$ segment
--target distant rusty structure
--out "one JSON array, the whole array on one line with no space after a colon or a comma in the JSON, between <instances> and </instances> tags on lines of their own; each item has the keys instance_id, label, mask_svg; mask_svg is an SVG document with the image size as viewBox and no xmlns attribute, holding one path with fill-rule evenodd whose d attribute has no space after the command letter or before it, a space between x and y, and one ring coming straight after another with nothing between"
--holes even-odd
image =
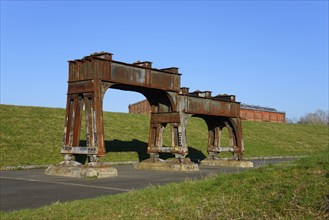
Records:
<instances>
[{"instance_id":1,"label":"distant rusty structure","mask_svg":"<svg viewBox=\"0 0 329 220\"><path fill-rule=\"evenodd\" d=\"M240 113L240 103L235 101L235 95L220 95L212 96L210 91L198 91L190 93L187 87L180 88L180 79L181 75L176 67L161 69L152 68L152 63L147 61L130 64L112 60L112 54L105 52L91 54L81 59L69 61L69 73L65 124L63 140L61 151L66 161L74 160L74 156L81 154L88 156L90 162L96 162L106 154L104 139L103 110L103 97L108 88L139 92L145 96L151 106L150 127L147 152L154 161L159 157L159 153L173 153L177 159L175 163L183 163L188 151L186 132L186 125L191 116L202 118L206 122L208 129L208 145L207 149L210 160L217 160L219 152L232 152L235 160L241 160L244 150ZM86 146L80 146L80 139L83 111L86 125ZM171 140L171 147L163 147L163 136L166 126L170 126ZM230 146L221 146L222 128L227 128L229 134Z\"/></svg>"}]
</instances>

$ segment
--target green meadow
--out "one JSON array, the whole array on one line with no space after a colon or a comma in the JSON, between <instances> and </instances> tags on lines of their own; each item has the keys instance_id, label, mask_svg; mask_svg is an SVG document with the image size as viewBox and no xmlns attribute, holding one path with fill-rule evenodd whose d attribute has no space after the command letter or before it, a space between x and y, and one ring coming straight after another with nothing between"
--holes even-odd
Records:
<instances>
[{"instance_id":1,"label":"green meadow","mask_svg":"<svg viewBox=\"0 0 329 220\"><path fill-rule=\"evenodd\" d=\"M56 164L63 160L60 150L62 139L64 124L65 110L58 108L30 107L4 105L0 105L0 137L1 141L0 146L0 166L34 165L51 164ZM322 125L287 124L265 123L243 121L243 131L245 147L246 148L245 157L266 156L297 156L314 154L328 149L328 126ZM149 116L135 114L104 112L105 142L107 153L103 160L116 162L121 161L136 161L144 159L148 157L146 152L148 139L149 127ZM207 145L207 127L205 122L201 119L192 117L188 122L187 131L188 144L190 153L189 157L193 159L200 160L204 159L207 155L206 149ZM164 145L170 146L169 128L167 128L164 135ZM224 137L223 144L228 141L224 130ZM223 157L230 157L230 154L223 154ZM161 155L166 158L172 155ZM83 130L81 136L83 138Z\"/></svg>"}]
</instances>

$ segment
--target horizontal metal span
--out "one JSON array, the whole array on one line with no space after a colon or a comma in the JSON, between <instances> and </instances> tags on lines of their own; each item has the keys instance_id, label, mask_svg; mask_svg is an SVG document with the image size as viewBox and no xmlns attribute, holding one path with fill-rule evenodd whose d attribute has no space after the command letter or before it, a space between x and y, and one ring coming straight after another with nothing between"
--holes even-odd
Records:
<instances>
[{"instance_id":1,"label":"horizontal metal span","mask_svg":"<svg viewBox=\"0 0 329 220\"><path fill-rule=\"evenodd\" d=\"M133 85L151 88L174 91L179 91L180 87L180 75L161 71L157 71L153 69L148 69L140 67L133 66L121 63L111 62L111 74L109 80L112 82L120 83L124 84Z\"/></svg>"},{"instance_id":2,"label":"horizontal metal span","mask_svg":"<svg viewBox=\"0 0 329 220\"><path fill-rule=\"evenodd\" d=\"M84 80L86 81L82 81L70 82L68 84L68 94L88 93L95 91L94 90L94 85L93 80Z\"/></svg>"},{"instance_id":3,"label":"horizontal metal span","mask_svg":"<svg viewBox=\"0 0 329 220\"><path fill-rule=\"evenodd\" d=\"M197 97L193 97L189 96L191 97L187 97L187 102L185 108L185 112L188 113L194 114L213 115L218 115L230 117L239 117L240 104L236 102L223 101L204 98Z\"/></svg>"},{"instance_id":4,"label":"horizontal metal span","mask_svg":"<svg viewBox=\"0 0 329 220\"><path fill-rule=\"evenodd\" d=\"M69 66L69 83L88 80L90 79L106 81L128 85L132 85L144 87L178 92L180 89L180 75L177 68L169 68L161 70L148 67L146 67L105 59L95 57L91 57L78 60L74 61L70 61Z\"/></svg>"},{"instance_id":5,"label":"horizontal metal span","mask_svg":"<svg viewBox=\"0 0 329 220\"><path fill-rule=\"evenodd\" d=\"M153 113L151 116L151 122L152 124L161 123L180 123L180 118L179 113Z\"/></svg>"},{"instance_id":6,"label":"horizontal metal span","mask_svg":"<svg viewBox=\"0 0 329 220\"><path fill-rule=\"evenodd\" d=\"M98 152L98 147L91 148L87 147L75 146L77 147L65 147L65 146L61 148L61 153L70 154L97 154Z\"/></svg>"}]
</instances>

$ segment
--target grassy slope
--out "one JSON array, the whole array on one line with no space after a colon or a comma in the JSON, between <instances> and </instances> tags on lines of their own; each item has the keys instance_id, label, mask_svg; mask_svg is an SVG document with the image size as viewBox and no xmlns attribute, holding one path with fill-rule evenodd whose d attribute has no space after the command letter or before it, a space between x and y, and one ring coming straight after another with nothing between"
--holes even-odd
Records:
<instances>
[{"instance_id":1,"label":"grassy slope","mask_svg":"<svg viewBox=\"0 0 329 220\"><path fill-rule=\"evenodd\" d=\"M296 162L279 164L235 174L223 174L195 181L189 180L179 184L173 183L162 187L154 186L143 190L110 196L106 196L90 199L62 203L58 202L51 205L36 209L30 209L7 213L1 212L0 216L2 220L9 219L329 219L329 187L328 183L329 173L329 152L325 153L308 158L304 158Z\"/></svg>"},{"instance_id":2,"label":"grassy slope","mask_svg":"<svg viewBox=\"0 0 329 220\"><path fill-rule=\"evenodd\" d=\"M61 161L60 149L63 131L65 111L64 109L0 105L0 153L0 166L15 165L42 164L54 164ZM322 151L328 148L328 126L322 126L268 123L249 122L243 121L244 140L246 148L246 156L273 156L296 155L307 155ZM143 115L137 115L122 113L104 113L104 121L106 145L109 153L105 156L104 161L121 161L142 159L147 157L146 150L148 137L149 123L149 116ZM202 159L206 156L207 134L207 130L205 122L197 118L191 118L187 127L187 136L191 157L198 159ZM169 132L166 130L164 140L164 145L170 146Z\"/></svg>"}]
</instances>

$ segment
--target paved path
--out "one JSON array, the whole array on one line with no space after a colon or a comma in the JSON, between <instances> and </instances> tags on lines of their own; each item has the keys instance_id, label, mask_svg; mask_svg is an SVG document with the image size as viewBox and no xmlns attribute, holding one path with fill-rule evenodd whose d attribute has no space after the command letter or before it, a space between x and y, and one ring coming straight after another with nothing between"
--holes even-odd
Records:
<instances>
[{"instance_id":1,"label":"paved path","mask_svg":"<svg viewBox=\"0 0 329 220\"><path fill-rule=\"evenodd\" d=\"M67 177L51 176L44 175L44 169L21 170L11 171L0 171L0 211L9 211L27 208L35 208L50 204L58 201L62 202L86 198L91 198L103 195L122 193L147 187L153 185L162 185L167 183L184 181L186 179L199 179L209 175L230 172L240 172L246 170L242 168L234 168L212 167L200 166L200 172L172 172L168 171L138 170L134 169L132 165L116 166L119 174L117 177L98 179L84 179ZM255 168L266 164L283 162L293 159L273 159L271 160L253 160Z\"/></svg>"}]
</instances>

